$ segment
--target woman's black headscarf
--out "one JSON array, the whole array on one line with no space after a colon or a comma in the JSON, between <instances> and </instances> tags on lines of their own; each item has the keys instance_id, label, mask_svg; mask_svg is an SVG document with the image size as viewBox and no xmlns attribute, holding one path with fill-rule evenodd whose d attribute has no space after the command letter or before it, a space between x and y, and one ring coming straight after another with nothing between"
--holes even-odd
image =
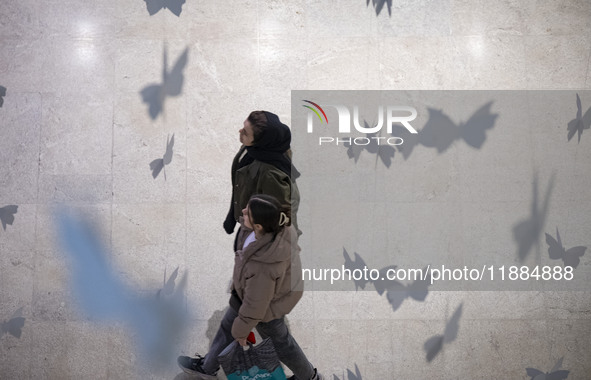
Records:
<instances>
[{"instance_id":1,"label":"woman's black headscarf","mask_svg":"<svg viewBox=\"0 0 591 380\"><path fill-rule=\"evenodd\" d=\"M295 167L292 166L292 162L286 153L290 148L291 138L291 132L288 126L282 123L277 115L271 112L263 111L267 119L267 127L263 129L257 139L255 145L246 147L247 153L240 162L239 168L245 166L256 160L255 159L275 166L293 179L298 178L300 174Z\"/></svg>"}]
</instances>

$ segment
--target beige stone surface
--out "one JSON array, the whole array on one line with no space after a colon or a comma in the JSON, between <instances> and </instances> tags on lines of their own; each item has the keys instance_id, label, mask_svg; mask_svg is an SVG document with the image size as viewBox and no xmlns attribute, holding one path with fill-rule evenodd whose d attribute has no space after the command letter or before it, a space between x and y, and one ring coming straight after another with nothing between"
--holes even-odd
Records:
<instances>
[{"instance_id":1,"label":"beige stone surface","mask_svg":"<svg viewBox=\"0 0 591 380\"><path fill-rule=\"evenodd\" d=\"M239 146L238 131L251 110L272 110L291 126L290 90L591 90L591 3L587 0L448 0L392 1L377 15L371 0L294 0L185 1L179 18L166 8L150 16L144 1L91 2L80 0L3 0L0 10L0 85L8 88L0 114L0 207L18 205L15 221L0 232L0 379L188 379L172 361L154 370L137 349L138 333L122 321L102 323L80 309L72 283L72 265L57 242L58 211L73 210L91 216L114 274L134 295L152 299L178 266L177 285L188 276L182 301L189 328L174 342L172 356L206 352L226 304L233 263L232 238L221 229L231 197L230 165ZM325 236L327 242L301 252L304 263L332 263L346 248L350 255L394 247L389 259L408 252L441 252L441 257L462 256L467 265L484 256L494 265L518 264L512 226L530 215L535 173L541 203L551 178L555 179L544 231L554 236L558 227L565 247L591 246L591 130L567 143L565 122L577 115L574 95L554 105L533 93L527 101L549 111L531 115L519 112L528 105L515 103L515 113L502 115L504 128L487 135L487 143L478 151L464 144L453 144L444 152L416 148L406 160L397 152L390 172L364 153L357 165L367 171L378 171L385 177L361 186L346 177L348 160L333 178L312 178L321 190L322 181L340 180L342 195L371 192L394 201L387 210L368 198L366 210L354 216L343 205L315 208L314 199L330 199L331 194L311 194L304 185L299 221L302 247ZM358 367L363 379L526 379L526 366L548 372L561 357L571 379L590 379L591 291L475 292L430 291L424 303L407 298L396 311L369 283L363 292L350 283L340 292L313 291L313 283L288 319L289 327L312 363L329 379L354 380L346 374ZM186 48L188 53L180 94L165 95L161 114L152 119L140 92L149 85L162 85L165 55L169 74ZM442 333L459 304L464 305L456 339L446 344L432 362L426 362L424 345L428 338ZM552 265L542 233L525 265ZM149 163L164 156L167 140L174 135L173 159L155 179ZM587 250L576 273L591 282L591 252ZM19 316L25 319L19 337L5 326ZM323 162L309 162L294 152L302 174ZM354 227L383 220L369 234ZM467 120L471 115L448 115L456 124ZM341 230L331 228L335 220L352 222ZM591 98L581 96L583 113L591 106ZM374 268L391 264L387 261L366 263ZM394 176L398 179L396 189L385 187ZM492 110L509 100L493 99ZM480 105L491 99L474 97ZM328 243L338 237L342 246Z\"/></svg>"}]
</instances>

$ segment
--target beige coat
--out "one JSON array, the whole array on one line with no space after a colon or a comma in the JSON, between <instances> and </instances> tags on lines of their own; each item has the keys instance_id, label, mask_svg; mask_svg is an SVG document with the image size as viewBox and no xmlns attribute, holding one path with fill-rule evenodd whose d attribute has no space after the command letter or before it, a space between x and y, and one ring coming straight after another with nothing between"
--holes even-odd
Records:
<instances>
[{"instance_id":1,"label":"beige coat","mask_svg":"<svg viewBox=\"0 0 591 380\"><path fill-rule=\"evenodd\" d=\"M265 234L252 243L244 250L240 249L235 254L235 262L233 274L233 286L243 303L238 312L238 317L234 320L232 328L232 335L235 339L246 338L251 330L260 322L266 322L283 317L291 311L302 296L301 267L299 253L300 249L297 243L297 234L294 226L285 226L273 241L270 233ZM246 238L252 231L242 225L238 238L238 247L242 247ZM294 273L294 283L292 287L292 273Z\"/></svg>"}]
</instances>

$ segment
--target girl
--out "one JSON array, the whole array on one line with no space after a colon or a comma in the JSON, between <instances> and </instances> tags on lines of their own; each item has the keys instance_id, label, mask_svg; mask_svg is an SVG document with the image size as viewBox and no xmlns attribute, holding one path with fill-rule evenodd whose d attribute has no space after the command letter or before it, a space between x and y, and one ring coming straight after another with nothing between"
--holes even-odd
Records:
<instances>
[{"instance_id":1,"label":"girl","mask_svg":"<svg viewBox=\"0 0 591 380\"><path fill-rule=\"evenodd\" d=\"M249 332L255 327L263 339L270 337L280 360L294 373L293 380L318 380L323 378L309 361L285 325L284 316L292 310L302 296L302 290L292 290L292 273L299 273L300 269L299 248L296 243L297 235L295 227L290 224L289 210L285 208L272 196L259 194L251 197L239 220L241 227L238 234L233 277L232 295L229 308L222 321L208 354L204 357L193 358L182 356L178 358L178 363L184 371L204 380L215 379L219 366L217 355L235 339L244 347ZM297 282L293 288L303 289L299 275L293 279Z\"/></svg>"}]
</instances>

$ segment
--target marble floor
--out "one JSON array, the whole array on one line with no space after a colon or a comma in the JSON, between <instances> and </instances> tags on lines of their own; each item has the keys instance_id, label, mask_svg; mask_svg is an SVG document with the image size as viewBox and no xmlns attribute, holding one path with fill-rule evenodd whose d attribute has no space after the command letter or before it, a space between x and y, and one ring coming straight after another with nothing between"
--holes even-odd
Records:
<instances>
[{"instance_id":1,"label":"marble floor","mask_svg":"<svg viewBox=\"0 0 591 380\"><path fill-rule=\"evenodd\" d=\"M222 228L231 194L230 163L239 146L238 131L247 115L256 108L272 111L290 126L292 119L291 90L566 90L580 93L584 113L591 101L584 91L591 90L591 2L587 0L237 0L233 1L163 0L96 2L77 0L3 0L0 9L0 220L0 379L188 379L171 359L155 366L135 347L147 337L146 330L129 328L124 317L104 324L99 316L82 312L72 280L75 265L64 256L56 235L62 209L71 209L89 216L106 251L112 278L145 299L171 288L179 288L188 325L179 338L167 343L166 357L206 351L226 304L233 263L232 238ZM591 379L591 291L431 291L425 301L406 300L396 311L376 291L356 291L353 283L348 291L308 291L288 318L289 326L312 363L330 380L433 379L533 379L526 367L545 372L569 370L568 379ZM473 237L515 222L509 216L514 209L529 213L532 166L556 164L563 173L552 189L559 200L552 205L545 232L554 234L559 215L569 219L560 230L565 246L591 246L591 132L583 131L580 141L566 141L566 126L545 132L560 135L560 144L545 142L530 130L519 130L497 140L504 148L481 151L494 162L480 180L502 192L521 192L524 197L492 208L472 200L462 211L480 217L475 225L429 223L429 227L464 236L465 249L504 250L492 240ZM400 207L409 207L447 187L450 176L473 171L478 159L461 161L463 147L456 143L440 161L425 153L398 174L408 175L418 194L398 200ZM426 358L424 344L430 337L444 336L460 309L461 321L453 339L445 339L434 358ZM416 222L448 215L447 202L403 214ZM512 160L502 158L515 150L514 141L530 141L515 161L527 163L528 171L511 171ZM513 179L506 188L486 175L510 172ZM541 170L539 188L540 200L550 180L550 172ZM437 176L410 176L408 168L437 171ZM580 258L582 271L591 269L590 251ZM301 228L315 223L303 207ZM460 197L473 197L462 185L455 187ZM538 236L539 250L546 251L544 236ZM330 232L330 221L314 230ZM422 242L417 233L413 236L415 247ZM395 224L394 230L412 234ZM86 298L88 305L103 305ZM353 255L354 238L348 247Z\"/></svg>"}]
</instances>

